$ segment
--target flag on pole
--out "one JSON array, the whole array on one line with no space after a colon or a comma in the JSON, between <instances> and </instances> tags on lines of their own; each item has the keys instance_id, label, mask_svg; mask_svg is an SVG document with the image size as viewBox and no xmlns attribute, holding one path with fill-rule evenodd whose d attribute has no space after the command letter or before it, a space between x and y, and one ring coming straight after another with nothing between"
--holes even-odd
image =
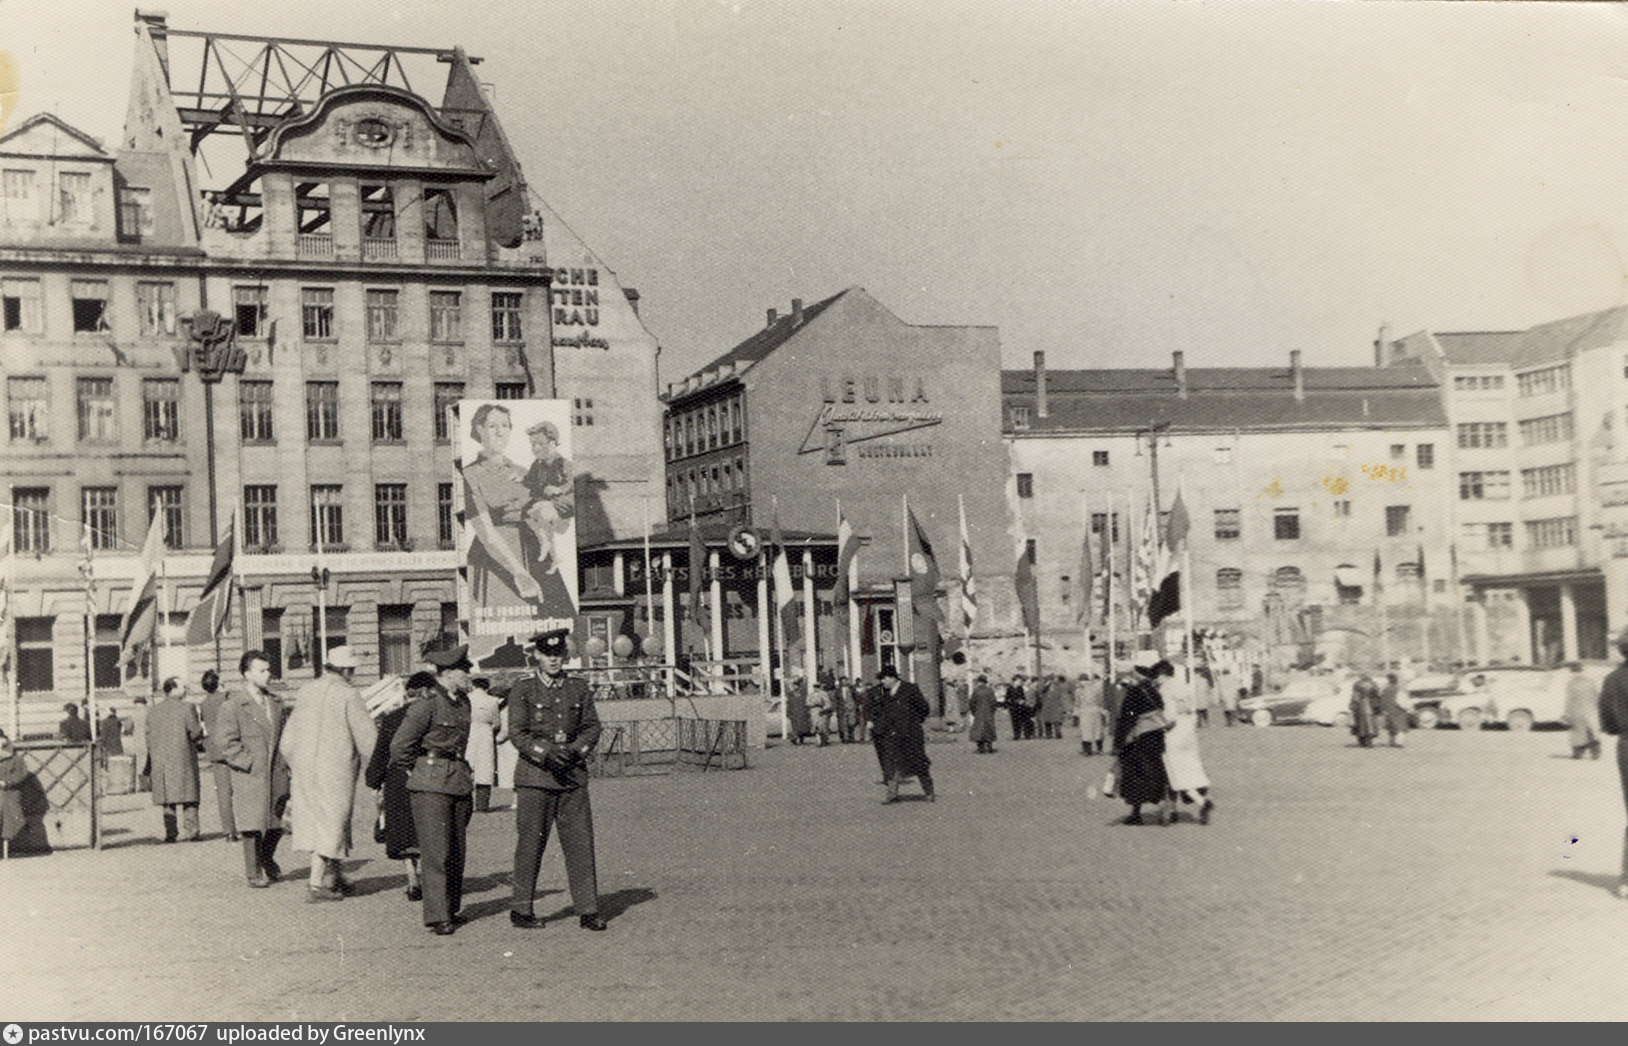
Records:
<instances>
[{"instance_id":1,"label":"flag on pole","mask_svg":"<svg viewBox=\"0 0 1628 1046\"><path fill-rule=\"evenodd\" d=\"M837 575L833 593L833 602L839 614L846 614L846 605L851 595L849 578L851 565L857 551L858 542L851 525L838 506L839 514L837 560Z\"/></svg>"},{"instance_id":2,"label":"flag on pole","mask_svg":"<svg viewBox=\"0 0 1628 1046\"><path fill-rule=\"evenodd\" d=\"M1130 593L1134 601L1132 617L1139 617L1143 609L1149 605L1154 587L1158 580L1156 575L1158 555L1161 544L1157 526L1157 515L1150 501L1144 508L1140 537L1131 556L1131 586Z\"/></svg>"},{"instance_id":3,"label":"flag on pole","mask_svg":"<svg viewBox=\"0 0 1628 1046\"><path fill-rule=\"evenodd\" d=\"M913 512L906 506L908 524L907 537L907 546L913 609L918 616L934 621L943 619L937 604L936 591L941 577L932 547Z\"/></svg>"},{"instance_id":4,"label":"flag on pole","mask_svg":"<svg viewBox=\"0 0 1628 1046\"><path fill-rule=\"evenodd\" d=\"M217 546L200 600L189 615L186 628L185 643L190 646L210 643L228 626L232 600L235 547L235 519L227 521L223 538Z\"/></svg>"},{"instance_id":5,"label":"flag on pole","mask_svg":"<svg viewBox=\"0 0 1628 1046\"><path fill-rule=\"evenodd\" d=\"M1081 562L1079 574L1080 596L1076 616L1077 623L1087 625L1091 622L1093 614L1092 602L1095 570L1093 562L1093 552L1091 544L1091 526L1088 514L1082 544Z\"/></svg>"},{"instance_id":6,"label":"flag on pole","mask_svg":"<svg viewBox=\"0 0 1628 1046\"><path fill-rule=\"evenodd\" d=\"M775 547L775 556L772 569L775 598L782 630L783 642L788 645L796 641L798 637L796 610L796 593L793 587L790 568L789 551L785 543L778 520L778 510L775 506L772 524L772 540Z\"/></svg>"},{"instance_id":7,"label":"flag on pole","mask_svg":"<svg viewBox=\"0 0 1628 1046\"><path fill-rule=\"evenodd\" d=\"M120 633L121 665L127 666L138 658L142 650L153 643L157 622L157 605L160 569L164 552L164 525L162 515L155 515L138 558L137 570L132 587L131 602L122 621Z\"/></svg>"},{"instance_id":8,"label":"flag on pole","mask_svg":"<svg viewBox=\"0 0 1628 1046\"><path fill-rule=\"evenodd\" d=\"M1031 634L1039 634L1040 628L1037 582L1028 551L1028 542L1020 537L1014 579L1015 587L1021 610L1025 630Z\"/></svg>"},{"instance_id":9,"label":"flag on pole","mask_svg":"<svg viewBox=\"0 0 1628 1046\"><path fill-rule=\"evenodd\" d=\"M691 620L699 625L701 621L703 581L703 576L708 554L699 530L695 509L694 496L690 496L689 539L689 611Z\"/></svg>"},{"instance_id":10,"label":"flag on pole","mask_svg":"<svg viewBox=\"0 0 1628 1046\"><path fill-rule=\"evenodd\" d=\"M1382 589L1382 567L1380 553L1376 548L1373 564L1373 579L1374 601L1376 605L1380 604Z\"/></svg>"},{"instance_id":11,"label":"flag on pole","mask_svg":"<svg viewBox=\"0 0 1628 1046\"><path fill-rule=\"evenodd\" d=\"M1163 540L1156 551L1156 566L1148 607L1150 626L1156 628L1163 619L1180 609L1180 569L1177 554L1178 546L1186 540L1190 522L1179 489L1167 520Z\"/></svg>"},{"instance_id":12,"label":"flag on pole","mask_svg":"<svg viewBox=\"0 0 1628 1046\"><path fill-rule=\"evenodd\" d=\"M961 587L961 603L964 633L970 635L977 616L977 599L976 586L972 571L972 555L963 498L958 498L959 526L959 536L960 540L958 564Z\"/></svg>"},{"instance_id":13,"label":"flag on pole","mask_svg":"<svg viewBox=\"0 0 1628 1046\"><path fill-rule=\"evenodd\" d=\"M4 627L9 615L9 598L14 567L14 531L13 524L9 512L0 531L0 628Z\"/></svg>"}]
</instances>

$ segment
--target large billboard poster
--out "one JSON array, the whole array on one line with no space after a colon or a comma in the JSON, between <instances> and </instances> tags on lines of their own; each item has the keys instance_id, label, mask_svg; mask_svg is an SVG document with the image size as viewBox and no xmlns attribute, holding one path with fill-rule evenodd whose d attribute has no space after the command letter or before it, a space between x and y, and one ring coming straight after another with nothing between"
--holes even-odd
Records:
<instances>
[{"instance_id":1,"label":"large billboard poster","mask_svg":"<svg viewBox=\"0 0 1628 1046\"><path fill-rule=\"evenodd\" d=\"M536 631L575 627L578 592L575 495L569 400L463 400L457 403L458 467L462 477L463 521L459 546L464 567L460 613L469 628L470 655L477 663L511 641L523 645Z\"/></svg>"}]
</instances>

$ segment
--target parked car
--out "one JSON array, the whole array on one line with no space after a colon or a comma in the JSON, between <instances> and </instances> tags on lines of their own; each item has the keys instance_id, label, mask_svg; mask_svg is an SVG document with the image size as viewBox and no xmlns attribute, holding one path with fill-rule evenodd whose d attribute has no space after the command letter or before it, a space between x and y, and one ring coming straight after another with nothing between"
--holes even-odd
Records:
<instances>
[{"instance_id":1,"label":"parked car","mask_svg":"<svg viewBox=\"0 0 1628 1046\"><path fill-rule=\"evenodd\" d=\"M1294 678L1276 693L1244 698L1239 704L1241 714L1256 726L1293 723L1320 722L1326 725L1335 725L1335 718L1344 701L1338 681L1326 676Z\"/></svg>"},{"instance_id":2,"label":"parked car","mask_svg":"<svg viewBox=\"0 0 1628 1046\"><path fill-rule=\"evenodd\" d=\"M1399 696L1399 703L1409 711L1413 725L1420 729L1433 729L1443 721L1441 706L1446 699L1465 692L1471 688L1465 675L1448 673L1431 673L1416 677L1408 682Z\"/></svg>"},{"instance_id":3,"label":"parked car","mask_svg":"<svg viewBox=\"0 0 1628 1046\"><path fill-rule=\"evenodd\" d=\"M1496 666L1467 673L1468 691L1441 699L1442 721L1466 730L1501 724L1514 731L1530 730L1536 725L1559 725L1565 722L1566 691L1573 675L1569 669L1544 669L1522 666ZM1584 674L1596 690L1609 670L1607 665L1585 665Z\"/></svg>"}]
</instances>

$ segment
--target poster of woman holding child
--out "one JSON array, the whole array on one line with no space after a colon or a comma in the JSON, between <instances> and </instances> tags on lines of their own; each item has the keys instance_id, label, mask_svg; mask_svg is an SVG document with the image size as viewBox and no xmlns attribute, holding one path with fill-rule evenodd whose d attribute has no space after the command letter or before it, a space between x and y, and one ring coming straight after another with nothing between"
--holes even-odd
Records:
<instances>
[{"instance_id":1,"label":"poster of woman holding child","mask_svg":"<svg viewBox=\"0 0 1628 1046\"><path fill-rule=\"evenodd\" d=\"M492 645L478 638L525 637L546 629L575 627L577 581L574 477L569 455L569 402L561 400L461 400L457 406L461 443L459 461L464 493L463 549L468 575L469 604L467 610L473 651ZM511 446L516 429L526 436L524 448Z\"/></svg>"}]
</instances>

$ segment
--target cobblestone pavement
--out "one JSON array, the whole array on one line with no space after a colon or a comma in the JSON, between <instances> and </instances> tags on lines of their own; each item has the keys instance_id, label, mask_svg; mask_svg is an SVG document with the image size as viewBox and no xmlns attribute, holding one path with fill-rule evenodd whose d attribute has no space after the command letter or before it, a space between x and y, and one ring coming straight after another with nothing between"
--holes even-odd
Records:
<instances>
[{"instance_id":1,"label":"cobblestone pavement","mask_svg":"<svg viewBox=\"0 0 1628 1046\"><path fill-rule=\"evenodd\" d=\"M1124 804L1095 794L1108 760L1081 756L1077 741L999 741L996 755L975 755L965 742L930 745L940 800L883 805L871 746L771 747L747 770L599 780L592 785L608 933L584 934L571 917L555 843L545 856L539 913L562 918L541 930L515 931L506 920L513 814L476 815L471 830L469 924L445 939L426 933L398 870L369 839L349 867L362 892L340 904L303 904L305 857L282 847L285 881L269 891L243 888L239 847L221 840L205 795L205 843L154 846L160 816L138 796L115 799L107 847L0 864L0 907L9 936L0 965L0 1020L1361 1020L1560 1020L1628 1018L1619 972L1628 966L1628 904L1613 898L1625 822L1613 759L1571 761L1564 733L1413 732L1405 749L1356 749L1344 733L1319 727L1207 728L1200 736L1220 807L1213 825L1120 826Z\"/></svg>"}]
</instances>

